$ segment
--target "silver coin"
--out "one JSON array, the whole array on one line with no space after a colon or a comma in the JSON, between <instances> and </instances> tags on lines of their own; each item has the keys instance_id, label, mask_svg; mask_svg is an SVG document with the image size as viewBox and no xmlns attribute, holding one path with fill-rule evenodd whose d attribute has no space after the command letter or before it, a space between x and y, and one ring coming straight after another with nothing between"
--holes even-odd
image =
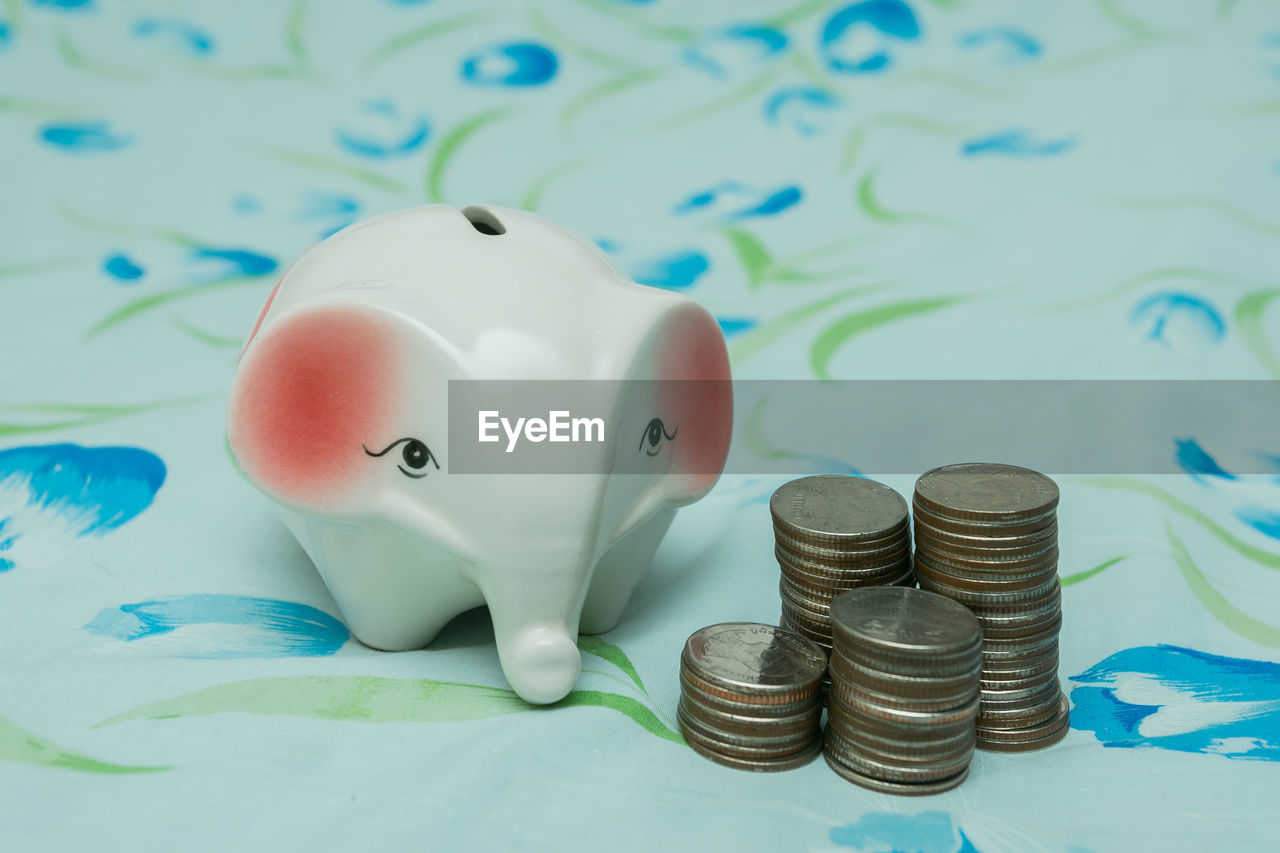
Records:
<instances>
[{"instance_id":1,"label":"silver coin","mask_svg":"<svg viewBox=\"0 0 1280 853\"><path fill-rule=\"evenodd\" d=\"M680 679L681 695L727 715L749 717L760 720L781 720L796 716L822 712L823 693L820 685L807 693L786 697L779 697L775 694L756 695L748 693L727 693L713 685L705 686L681 666Z\"/></svg>"},{"instance_id":2,"label":"silver coin","mask_svg":"<svg viewBox=\"0 0 1280 853\"><path fill-rule=\"evenodd\" d=\"M983 584L1036 585L1057 574L1058 564L1056 559L1046 562L1039 566L1023 567L1012 569L1006 567L992 568L991 563L980 566L961 566L957 564L939 562L917 551L913 558L914 567L922 574L929 574L947 581Z\"/></svg>"},{"instance_id":3,"label":"silver coin","mask_svg":"<svg viewBox=\"0 0 1280 853\"><path fill-rule=\"evenodd\" d=\"M1056 705L1053 715L1035 725L1018 728L993 730L984 728L976 730L977 747L989 751L1021 752L1046 748L1062 740L1069 729L1070 718L1068 701L1063 694Z\"/></svg>"},{"instance_id":4,"label":"silver coin","mask_svg":"<svg viewBox=\"0 0 1280 853\"><path fill-rule=\"evenodd\" d=\"M948 755L973 748L976 738L976 728L969 725L942 738L931 732L921 732L916 736L909 738L898 737L858 727L841 715L832 715L827 722L826 733L834 732L844 739L868 748L872 751L909 758L916 756L926 757L936 754Z\"/></svg>"},{"instance_id":5,"label":"silver coin","mask_svg":"<svg viewBox=\"0 0 1280 853\"><path fill-rule=\"evenodd\" d=\"M946 517L984 521L1018 521L1043 515L1057 506L1059 499L1059 488L1050 478L1029 469L1009 465L990 463L964 463L932 469L917 479L914 495L915 500L932 512Z\"/></svg>"},{"instance_id":6,"label":"silver coin","mask_svg":"<svg viewBox=\"0 0 1280 853\"><path fill-rule=\"evenodd\" d=\"M883 793L912 796L925 796L942 793L960 785L968 775L968 766L954 777L928 782L903 783L880 779L856 771L846 765L828 749L824 747L823 754L829 766L844 779L865 788Z\"/></svg>"},{"instance_id":7,"label":"silver coin","mask_svg":"<svg viewBox=\"0 0 1280 853\"><path fill-rule=\"evenodd\" d=\"M719 729L699 718L687 709L686 705L682 704L677 707L677 717L682 726L692 730L704 744L725 751L746 756L773 758L792 753L807 745L820 734L821 728L817 720L806 730L782 734L764 735L746 735L736 732Z\"/></svg>"},{"instance_id":8,"label":"silver coin","mask_svg":"<svg viewBox=\"0 0 1280 853\"><path fill-rule=\"evenodd\" d=\"M680 668L681 687L701 700L732 713L737 711L739 706L747 706L746 713L756 715L783 716L808 710L821 700L821 680L793 691L780 691L776 689L759 690L740 687L729 688L717 683L705 681L682 661Z\"/></svg>"},{"instance_id":9,"label":"silver coin","mask_svg":"<svg viewBox=\"0 0 1280 853\"><path fill-rule=\"evenodd\" d=\"M680 700L690 715L715 729L747 736L780 736L796 734L807 731L819 723L823 707L821 702L817 701L795 713L784 715L774 713L760 714L757 706L726 708L705 700L697 691L683 690Z\"/></svg>"},{"instance_id":10,"label":"silver coin","mask_svg":"<svg viewBox=\"0 0 1280 853\"><path fill-rule=\"evenodd\" d=\"M943 654L939 653L924 656L911 652L903 653L852 643L846 641L841 644L839 655L845 659L868 669L908 676L935 678L959 677L972 671L975 659L980 660L983 641L980 635L970 647ZM833 648L832 655L837 654Z\"/></svg>"},{"instance_id":11,"label":"silver coin","mask_svg":"<svg viewBox=\"0 0 1280 853\"><path fill-rule=\"evenodd\" d=\"M840 725L828 725L824 732L827 744L843 757L854 753L887 765L910 768L936 768L958 762L962 764L971 759L976 745L976 732L969 732L967 739L954 741L947 746L935 745L929 748L914 748L902 751L886 746L887 741L874 741Z\"/></svg>"},{"instance_id":12,"label":"silver coin","mask_svg":"<svg viewBox=\"0 0 1280 853\"><path fill-rule=\"evenodd\" d=\"M879 692L905 696L931 696L964 692L978 681L983 672L981 655L975 650L969 666L964 671L936 674L924 668L903 670L896 667L868 666L862 661L849 659L842 654L832 654L829 665L829 673L835 680L862 685Z\"/></svg>"},{"instance_id":13,"label":"silver coin","mask_svg":"<svg viewBox=\"0 0 1280 853\"><path fill-rule=\"evenodd\" d=\"M972 758L972 750L967 750L960 754L934 764L902 763L891 761L883 761L841 742L837 736L827 743L826 749L843 764L855 771L877 779L900 782L928 782L951 777L967 768Z\"/></svg>"},{"instance_id":14,"label":"silver coin","mask_svg":"<svg viewBox=\"0 0 1280 853\"><path fill-rule=\"evenodd\" d=\"M973 733L977 716L973 715L945 723L894 721L863 713L860 709L845 705L833 697L828 706L828 727L834 721L845 730L895 740L913 742L926 745L952 741Z\"/></svg>"},{"instance_id":15,"label":"silver coin","mask_svg":"<svg viewBox=\"0 0 1280 853\"><path fill-rule=\"evenodd\" d=\"M991 555L969 556L961 554L954 550L945 550L928 547L928 543L918 540L914 558L944 571L953 566L959 570L982 571L991 574L1013 574L1026 573L1052 565L1056 567L1060 554L1056 542L1050 546L1028 555Z\"/></svg>"},{"instance_id":16,"label":"silver coin","mask_svg":"<svg viewBox=\"0 0 1280 853\"><path fill-rule=\"evenodd\" d=\"M1036 586L1007 589L997 586L983 590L976 590L954 586L948 582L939 580L937 575L922 571L918 576L921 588L937 592L966 605L988 606L1017 605L1026 602L1037 602L1058 593L1060 588L1058 579L1055 574Z\"/></svg>"},{"instance_id":17,"label":"silver coin","mask_svg":"<svg viewBox=\"0 0 1280 853\"><path fill-rule=\"evenodd\" d=\"M825 653L808 639L774 626L752 623L725 623L705 627L693 633L686 641L683 657L693 672L703 680L732 689L743 689L755 692L797 693L812 688L823 678L827 663Z\"/></svg>"},{"instance_id":18,"label":"silver coin","mask_svg":"<svg viewBox=\"0 0 1280 853\"><path fill-rule=\"evenodd\" d=\"M822 565L860 561L873 562L880 559L888 559L911 546L910 528L905 526L890 535L879 539L861 542L856 546L809 542L791 537L783 529L775 528L774 536L775 548L790 556L810 560Z\"/></svg>"},{"instance_id":19,"label":"silver coin","mask_svg":"<svg viewBox=\"0 0 1280 853\"><path fill-rule=\"evenodd\" d=\"M983 521L972 519L960 519L939 514L932 511L917 499L913 499L912 506L913 523L917 525L924 524L934 529L966 536L984 536L988 535L1007 536L1033 534L1045 527L1056 523L1056 508L1050 509L1039 515L1028 516L1015 521L1006 519Z\"/></svg>"},{"instance_id":20,"label":"silver coin","mask_svg":"<svg viewBox=\"0 0 1280 853\"><path fill-rule=\"evenodd\" d=\"M907 696L876 691L861 685L833 679L831 690L831 694L839 694L845 703L855 705L874 703L880 706L911 711L944 711L964 704L980 693L977 681L971 686L949 693L939 693L933 696Z\"/></svg>"},{"instance_id":21,"label":"silver coin","mask_svg":"<svg viewBox=\"0 0 1280 853\"><path fill-rule=\"evenodd\" d=\"M907 525L909 514L906 502L897 492L887 486L865 478L842 475L819 475L793 480L778 488L771 497L770 509L776 525L784 529L791 536L823 541L844 542L878 537Z\"/></svg>"},{"instance_id":22,"label":"silver coin","mask_svg":"<svg viewBox=\"0 0 1280 853\"><path fill-rule=\"evenodd\" d=\"M980 694L980 714L1039 704L1048 699L1051 692L1055 697L1060 688L1056 671L1052 671L1025 687L1001 689L981 689Z\"/></svg>"},{"instance_id":23,"label":"silver coin","mask_svg":"<svg viewBox=\"0 0 1280 853\"><path fill-rule=\"evenodd\" d=\"M774 554L780 565L794 567L814 575L837 575L878 570L910 561L912 556L909 540L905 540L883 551L862 555L842 554L838 556L799 551L789 548L781 540L775 540Z\"/></svg>"},{"instance_id":24,"label":"silver coin","mask_svg":"<svg viewBox=\"0 0 1280 853\"><path fill-rule=\"evenodd\" d=\"M1009 533L1000 526L987 525L976 532L965 533L931 524L927 515L914 519L913 534L915 539L926 538L934 541L938 547L972 548L982 551L991 549L1002 550L1031 549L1057 539L1060 530L1055 513L1049 522L1037 529L1020 533Z\"/></svg>"},{"instance_id":25,"label":"silver coin","mask_svg":"<svg viewBox=\"0 0 1280 853\"><path fill-rule=\"evenodd\" d=\"M798 768L809 763L822 752L822 739L817 738L803 750L790 755L774 759L756 759L723 753L686 738L687 745L701 756L719 764L737 769L758 772L780 772Z\"/></svg>"},{"instance_id":26,"label":"silver coin","mask_svg":"<svg viewBox=\"0 0 1280 853\"><path fill-rule=\"evenodd\" d=\"M934 540L921 536L914 540L916 553L924 556L925 560L946 565L950 562L963 568L975 566L993 573L1006 570L1019 570L1027 567L1057 561L1060 556L1057 539L1048 540L1034 547L1004 548L964 548L948 545L940 545Z\"/></svg>"},{"instance_id":27,"label":"silver coin","mask_svg":"<svg viewBox=\"0 0 1280 853\"><path fill-rule=\"evenodd\" d=\"M970 702L962 706L944 710L911 710L881 705L872 701L862 700L851 704L833 690L828 697L828 707L836 706L848 716L853 718L864 717L901 727L917 726L936 727L946 727L954 724L959 725L975 719L979 711L979 699L976 695Z\"/></svg>"},{"instance_id":28,"label":"silver coin","mask_svg":"<svg viewBox=\"0 0 1280 853\"><path fill-rule=\"evenodd\" d=\"M852 646L861 646L898 653L928 655L968 650L981 635L981 628L973 614L962 605L934 593L903 587L868 587L847 592L835 598L829 610L834 634Z\"/></svg>"},{"instance_id":29,"label":"silver coin","mask_svg":"<svg viewBox=\"0 0 1280 853\"><path fill-rule=\"evenodd\" d=\"M976 573L968 572L960 573L950 569L942 570L929 565L925 562L915 562L914 567L918 575L955 589L971 592L1015 592L1044 585L1057 576L1057 565L1029 574L1017 573L1012 576L1005 573L990 573L980 570Z\"/></svg>"}]
</instances>

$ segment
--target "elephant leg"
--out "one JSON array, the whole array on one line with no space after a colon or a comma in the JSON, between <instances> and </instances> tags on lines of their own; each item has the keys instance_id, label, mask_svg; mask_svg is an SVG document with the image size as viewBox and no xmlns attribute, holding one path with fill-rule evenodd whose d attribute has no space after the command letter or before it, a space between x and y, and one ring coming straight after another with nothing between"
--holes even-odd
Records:
<instances>
[{"instance_id":1,"label":"elephant leg","mask_svg":"<svg viewBox=\"0 0 1280 853\"><path fill-rule=\"evenodd\" d=\"M605 633L617 625L624 609L675 516L676 509L669 509L658 513L612 545L597 563L583 608L580 623L580 632L584 634Z\"/></svg>"},{"instance_id":2,"label":"elephant leg","mask_svg":"<svg viewBox=\"0 0 1280 853\"><path fill-rule=\"evenodd\" d=\"M477 587L458 572L462 564L452 555L392 530L364 531L350 527L321 523L295 517L286 521L312 559L330 591L351 633L362 643L378 650L401 651L424 648L453 617L484 602Z\"/></svg>"}]
</instances>

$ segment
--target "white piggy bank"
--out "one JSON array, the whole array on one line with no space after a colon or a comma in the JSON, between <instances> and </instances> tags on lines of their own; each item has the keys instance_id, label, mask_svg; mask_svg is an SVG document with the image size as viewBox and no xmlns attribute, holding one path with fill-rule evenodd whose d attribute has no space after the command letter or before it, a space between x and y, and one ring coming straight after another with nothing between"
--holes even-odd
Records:
<instances>
[{"instance_id":1,"label":"white piggy bank","mask_svg":"<svg viewBox=\"0 0 1280 853\"><path fill-rule=\"evenodd\" d=\"M343 230L307 251L277 284L246 344L234 378L228 413L228 442L241 471L279 506L286 524L312 558L355 637L378 650L423 648L453 616L487 603L504 674L519 696L535 704L556 702L574 688L581 665L576 636L612 629L679 506L699 499L715 484L728 450L732 418L728 360L722 335L714 318L688 297L628 282L596 247L528 213L500 208L435 205L388 214ZM603 441L581 451L596 454L596 473L476 474L449 473L448 388L449 379L713 380L697 382L619 382Z\"/></svg>"}]
</instances>

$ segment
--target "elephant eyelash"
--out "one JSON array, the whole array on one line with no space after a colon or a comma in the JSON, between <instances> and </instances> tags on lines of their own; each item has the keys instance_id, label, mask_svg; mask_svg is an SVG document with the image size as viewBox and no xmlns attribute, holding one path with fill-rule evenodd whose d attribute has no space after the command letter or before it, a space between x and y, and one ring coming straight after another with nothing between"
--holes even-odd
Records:
<instances>
[{"instance_id":1,"label":"elephant eyelash","mask_svg":"<svg viewBox=\"0 0 1280 853\"><path fill-rule=\"evenodd\" d=\"M368 447L362 444L362 448L367 455L371 457L380 457L384 456L396 447L409 441L414 440L412 437L407 437L396 440L380 451L376 452L369 450Z\"/></svg>"},{"instance_id":2,"label":"elephant eyelash","mask_svg":"<svg viewBox=\"0 0 1280 853\"><path fill-rule=\"evenodd\" d=\"M405 469L403 466L397 465L397 468L406 475L412 478L419 479L427 476L429 472L425 472L418 474L413 473ZM434 463L434 457L432 457L433 461ZM439 467L437 463L436 467Z\"/></svg>"}]
</instances>

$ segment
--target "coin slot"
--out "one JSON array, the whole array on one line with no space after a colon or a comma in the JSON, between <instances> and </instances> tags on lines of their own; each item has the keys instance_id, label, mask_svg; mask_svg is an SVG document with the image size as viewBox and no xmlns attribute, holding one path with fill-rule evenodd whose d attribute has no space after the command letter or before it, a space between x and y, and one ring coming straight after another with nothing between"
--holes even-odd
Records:
<instances>
[{"instance_id":1,"label":"coin slot","mask_svg":"<svg viewBox=\"0 0 1280 853\"><path fill-rule=\"evenodd\" d=\"M479 233L492 236L498 236L506 233L506 228L493 212L486 208L472 205L465 208L461 211L463 215Z\"/></svg>"}]
</instances>

